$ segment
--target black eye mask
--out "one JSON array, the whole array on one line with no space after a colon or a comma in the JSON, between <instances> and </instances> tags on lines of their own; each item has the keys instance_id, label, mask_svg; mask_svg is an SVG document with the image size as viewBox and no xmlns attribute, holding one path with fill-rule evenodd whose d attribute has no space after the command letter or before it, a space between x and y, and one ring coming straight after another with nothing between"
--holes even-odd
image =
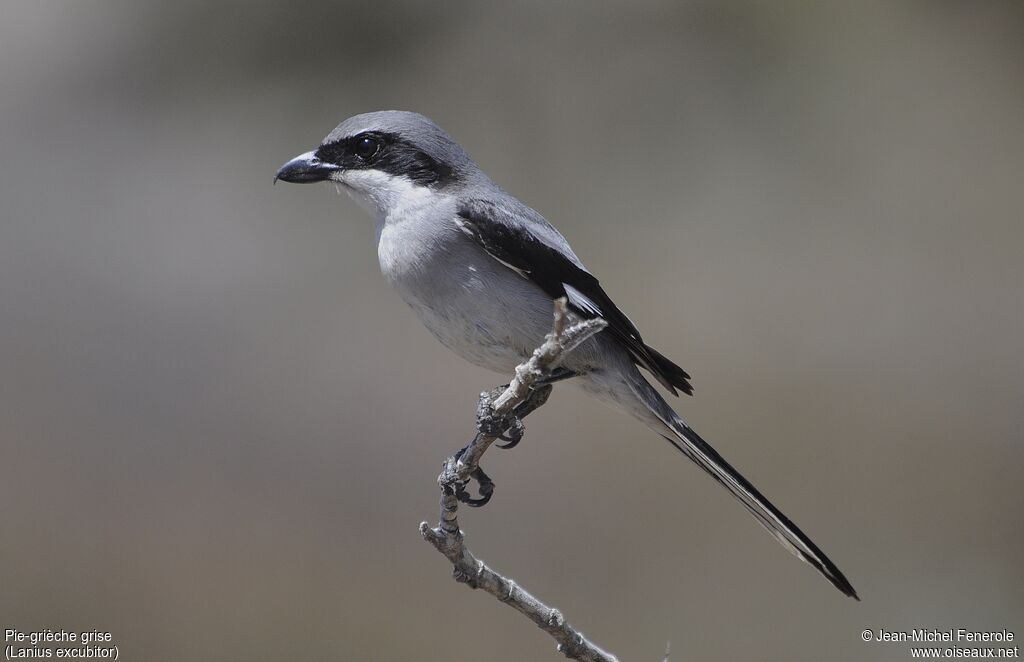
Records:
<instances>
[{"instance_id":1,"label":"black eye mask","mask_svg":"<svg viewBox=\"0 0 1024 662\"><path fill-rule=\"evenodd\" d=\"M452 168L441 163L418 148L395 134L376 132L364 132L359 134L321 145L315 154L322 162L335 164L345 170L374 169L396 176L405 176L415 183L433 188L441 188L456 180L456 174Z\"/></svg>"}]
</instances>

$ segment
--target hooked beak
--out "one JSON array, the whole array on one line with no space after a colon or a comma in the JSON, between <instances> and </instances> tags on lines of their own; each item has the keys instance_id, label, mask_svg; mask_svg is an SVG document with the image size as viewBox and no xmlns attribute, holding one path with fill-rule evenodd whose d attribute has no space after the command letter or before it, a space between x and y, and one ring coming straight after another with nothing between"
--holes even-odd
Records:
<instances>
[{"instance_id":1,"label":"hooked beak","mask_svg":"<svg viewBox=\"0 0 1024 662\"><path fill-rule=\"evenodd\" d=\"M311 151L294 158L283 165L274 176L274 184L279 180L291 183L313 183L327 180L333 172L342 169L335 164L322 162L317 157L315 152Z\"/></svg>"}]
</instances>

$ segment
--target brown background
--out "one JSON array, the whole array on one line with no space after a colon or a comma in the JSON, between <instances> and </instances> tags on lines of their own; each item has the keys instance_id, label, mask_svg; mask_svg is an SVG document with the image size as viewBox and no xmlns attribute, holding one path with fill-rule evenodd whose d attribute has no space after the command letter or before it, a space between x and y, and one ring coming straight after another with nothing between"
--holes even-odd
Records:
<instances>
[{"instance_id":1,"label":"brown background","mask_svg":"<svg viewBox=\"0 0 1024 662\"><path fill-rule=\"evenodd\" d=\"M445 562L418 538L417 523L436 516L436 475L441 458L469 438L476 393L502 379L459 362L425 332L377 273L371 222L327 187L270 186L275 169L353 113L389 107L419 110L445 126L496 180L556 223L652 343L693 373L698 396L679 403L685 416L832 556L865 599L850 602L783 551L721 490L643 427L564 388L530 421L528 438L514 453L493 452L485 465L499 485L493 505L463 520L476 552L567 612L573 622L624 660L657 660L670 639L677 660L906 660L907 645L861 643L863 628L956 627L1024 631L1024 446L1024 12L1019 2L720 3L524 3L514 8L476 3L105 3L28 0L2 3L0 24L0 627L111 630L125 660L560 660L546 636L487 596L454 585Z\"/></svg>"}]
</instances>

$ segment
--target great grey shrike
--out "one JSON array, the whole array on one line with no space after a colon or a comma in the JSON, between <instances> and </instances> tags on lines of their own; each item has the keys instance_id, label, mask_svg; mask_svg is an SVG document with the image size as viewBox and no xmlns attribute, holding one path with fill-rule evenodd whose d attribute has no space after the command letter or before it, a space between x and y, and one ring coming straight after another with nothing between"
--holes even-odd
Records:
<instances>
[{"instance_id":1,"label":"great grey shrike","mask_svg":"<svg viewBox=\"0 0 1024 662\"><path fill-rule=\"evenodd\" d=\"M845 595L858 598L845 576L815 544L687 424L641 374L641 367L673 395L693 393L687 372L644 342L632 321L616 306L559 232L539 214L497 186L449 135L426 117L412 112L384 111L351 116L332 131L315 150L296 157L280 168L274 179L294 183L333 182L349 194L374 217L380 270L428 329L448 348L473 364L507 375L533 352L550 329L553 299L567 297L571 313L581 318L603 317L608 327L568 355L561 367L585 392L635 417L696 463L728 491L789 551L813 567Z\"/></svg>"}]
</instances>

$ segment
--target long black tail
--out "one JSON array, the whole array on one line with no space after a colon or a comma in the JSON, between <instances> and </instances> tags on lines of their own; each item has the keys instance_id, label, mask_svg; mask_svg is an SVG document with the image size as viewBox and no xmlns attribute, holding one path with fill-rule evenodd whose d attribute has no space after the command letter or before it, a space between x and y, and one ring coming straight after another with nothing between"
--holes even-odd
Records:
<instances>
[{"instance_id":1,"label":"long black tail","mask_svg":"<svg viewBox=\"0 0 1024 662\"><path fill-rule=\"evenodd\" d=\"M798 558L812 566L844 594L858 600L857 593L843 574L829 558L790 520L781 512L715 450L679 417L657 392L638 373L639 383L633 384L636 394L669 430L672 435L661 433L673 446L696 463L738 499L756 519L785 547Z\"/></svg>"}]
</instances>

